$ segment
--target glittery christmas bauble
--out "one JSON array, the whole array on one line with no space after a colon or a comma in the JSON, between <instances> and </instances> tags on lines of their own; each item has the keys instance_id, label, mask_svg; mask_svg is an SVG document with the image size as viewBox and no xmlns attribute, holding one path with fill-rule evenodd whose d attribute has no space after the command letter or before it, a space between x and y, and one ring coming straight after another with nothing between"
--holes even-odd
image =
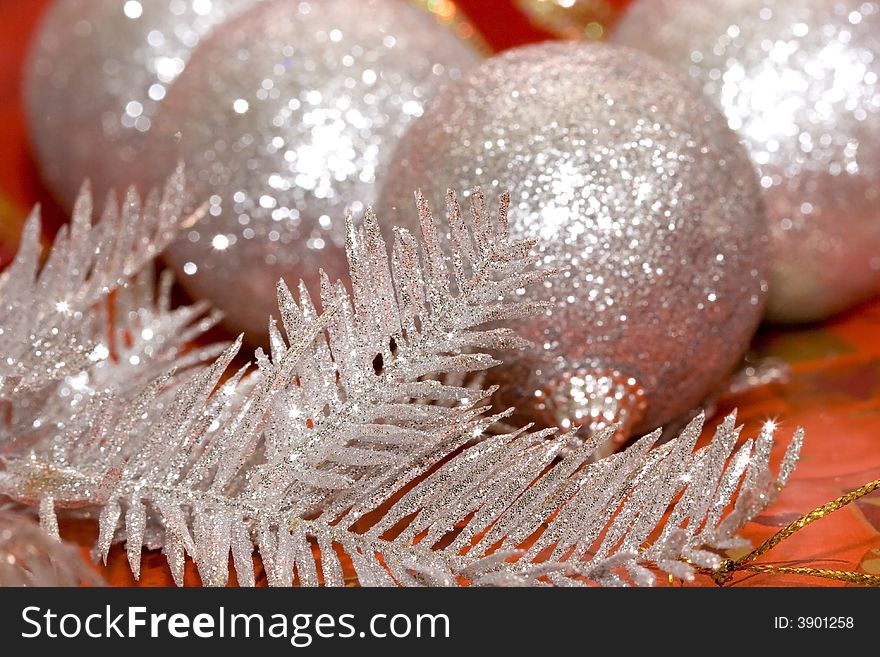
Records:
<instances>
[{"instance_id":1,"label":"glittery christmas bauble","mask_svg":"<svg viewBox=\"0 0 880 657\"><path fill-rule=\"evenodd\" d=\"M436 208L442 208L446 186L462 190L479 183L489 196L510 189L512 196L509 219L514 236L538 239L544 263L569 269L551 285L523 292L555 303L551 316L526 322L519 330L538 346L519 355L503 355L516 406L535 409L557 423L598 424L613 418L625 421L633 432L664 424L695 406L722 382L741 357L759 321L764 305L767 228L754 169L720 111L682 76L638 51L595 44L553 43L514 50L491 59L437 97L401 143L378 207L386 222L412 227L412 189L419 187Z\"/></svg>"},{"instance_id":2,"label":"glittery christmas bauble","mask_svg":"<svg viewBox=\"0 0 880 657\"><path fill-rule=\"evenodd\" d=\"M407 125L422 114L424 102L440 87L480 60L473 48L423 10L401 0L368 0L354 5L348 0L295 1L266 0L203 42L167 96L155 126L159 134L151 166L160 171L179 159L186 163L190 198L209 201L209 215L169 250L168 261L182 274L182 283L195 297L209 299L226 313L229 325L254 337L265 334L269 314L276 313L275 284L281 276L293 285L302 277L315 293L320 267L333 279L348 277L344 246L344 217L347 207L358 213L375 200L382 176ZM164 148L172 140L176 148Z\"/></svg>"},{"instance_id":3,"label":"glittery christmas bauble","mask_svg":"<svg viewBox=\"0 0 880 657\"><path fill-rule=\"evenodd\" d=\"M25 95L31 139L45 182L69 209L85 177L89 177L97 198L102 199L107 190L140 182L149 166L144 160L145 145L153 136L153 123L170 86L184 70L194 48L219 25L260 1L252 0L60 0L51 6L32 45L25 77Z\"/></svg>"},{"instance_id":4,"label":"glittery christmas bauble","mask_svg":"<svg viewBox=\"0 0 880 657\"><path fill-rule=\"evenodd\" d=\"M62 542L45 531L29 516L0 506L0 587L41 586L59 586L72 587L87 584L93 586L103 585L103 581L88 565L74 545Z\"/></svg>"},{"instance_id":5,"label":"glittery christmas bauble","mask_svg":"<svg viewBox=\"0 0 880 657\"><path fill-rule=\"evenodd\" d=\"M689 73L724 110L730 125L740 133L758 170L770 222L772 270L768 316L778 321L804 321L824 318L880 291L880 25L880 3L857 0L729 0L720 3L701 0L643 0L632 7L614 35L615 42L639 47Z\"/></svg>"}]
</instances>

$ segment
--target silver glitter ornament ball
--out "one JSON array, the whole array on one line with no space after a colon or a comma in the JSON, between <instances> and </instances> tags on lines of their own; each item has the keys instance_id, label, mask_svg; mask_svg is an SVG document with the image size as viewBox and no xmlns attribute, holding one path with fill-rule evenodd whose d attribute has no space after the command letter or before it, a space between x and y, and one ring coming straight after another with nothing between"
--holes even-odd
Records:
<instances>
[{"instance_id":1,"label":"silver glitter ornament ball","mask_svg":"<svg viewBox=\"0 0 880 657\"><path fill-rule=\"evenodd\" d=\"M229 326L255 337L265 334L269 314L277 314L275 284L282 276L293 286L301 277L315 293L320 267L333 279L347 277L344 219L347 208L359 212L375 200L383 176L399 140L410 123L422 114L424 102L443 84L458 77L480 59L475 49L427 12L400 0L319 0L265 0L203 41L166 97L155 125L157 150L148 164L157 171L171 167L178 158L187 165L191 199L209 201L209 215L170 249L167 258L193 297L208 299L225 312Z\"/></svg>"},{"instance_id":2,"label":"silver glitter ornament ball","mask_svg":"<svg viewBox=\"0 0 880 657\"><path fill-rule=\"evenodd\" d=\"M69 210L85 177L90 178L96 197L102 199L106 191L142 181L144 170L151 168L144 158L145 146L153 136L153 123L170 86L184 70L194 48L219 25L259 2L255 0L60 0L51 5L34 40L25 74L25 99L31 140L45 182Z\"/></svg>"},{"instance_id":3,"label":"silver glitter ornament ball","mask_svg":"<svg viewBox=\"0 0 880 657\"><path fill-rule=\"evenodd\" d=\"M383 220L413 228L412 189L420 188L435 208L442 208L446 186L462 190L478 183L490 198L507 189L513 194L509 218L514 236L537 239L546 265L569 268L565 274L542 288L523 292L556 304L550 316L526 320L520 331L539 346L536 350L504 355L511 405L533 410L549 422L599 425L614 418L626 422L630 434L665 423L695 407L721 383L743 355L763 312L768 237L756 176L747 155L718 109L681 75L638 51L598 44L553 43L517 49L492 58L437 97L401 144L378 207Z\"/></svg>"},{"instance_id":4,"label":"silver glitter ornament ball","mask_svg":"<svg viewBox=\"0 0 880 657\"><path fill-rule=\"evenodd\" d=\"M758 168L770 222L772 270L768 317L783 322L817 320L846 308L880 290L880 3L861 0L642 0L633 6L613 36L615 42L640 48L688 73L723 110L731 127L739 132Z\"/></svg>"}]
</instances>

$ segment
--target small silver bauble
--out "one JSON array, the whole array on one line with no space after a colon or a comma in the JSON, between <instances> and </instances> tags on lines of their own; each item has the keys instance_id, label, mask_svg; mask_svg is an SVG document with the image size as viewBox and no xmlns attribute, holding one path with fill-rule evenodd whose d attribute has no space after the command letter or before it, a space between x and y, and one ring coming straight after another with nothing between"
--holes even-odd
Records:
<instances>
[{"instance_id":1,"label":"small silver bauble","mask_svg":"<svg viewBox=\"0 0 880 657\"><path fill-rule=\"evenodd\" d=\"M261 0L59 0L52 5L43 20L31 50L25 76L25 95L30 136L43 178L62 203L70 208L85 177L90 179L97 198L101 199L108 190L142 182L143 171L150 168L144 157L144 146L152 136L152 125L170 86L184 70L191 54L204 37L225 21L256 4Z\"/></svg>"},{"instance_id":2,"label":"small silver bauble","mask_svg":"<svg viewBox=\"0 0 880 657\"><path fill-rule=\"evenodd\" d=\"M556 303L551 316L527 321L520 330L539 346L535 351L504 355L510 401L522 410L534 408L550 422L598 425L613 419L626 421L628 433L642 431L672 420L695 406L716 389L742 357L762 315L766 286L767 228L755 173L743 148L721 114L685 77L637 51L597 44L554 43L513 50L489 60L439 95L402 141L377 209L387 224L397 223L413 229L412 190L419 187L435 208L441 207L447 186L462 190L479 183L488 194L511 190L510 224L515 237L537 237L545 264L569 268L554 284L523 293Z\"/></svg>"},{"instance_id":3,"label":"small silver bauble","mask_svg":"<svg viewBox=\"0 0 880 657\"><path fill-rule=\"evenodd\" d=\"M265 334L269 314L276 311L275 284L282 275L293 285L302 277L313 287L320 267L333 279L348 275L344 249L344 214L348 207L357 212L374 201L383 175L399 139L436 89L480 61L475 49L425 11L400 0L323 0L319 1L266 0L204 41L168 94L155 127L159 133L149 165L156 171L172 166L178 158L186 164L191 198L210 201L209 215L169 250L168 260L182 275L182 283L195 297L209 299L226 312L229 325L254 337Z\"/></svg>"},{"instance_id":4,"label":"small silver bauble","mask_svg":"<svg viewBox=\"0 0 880 657\"><path fill-rule=\"evenodd\" d=\"M642 0L633 5L612 37L618 43L638 47L689 74L724 111L731 127L739 132L758 168L770 222L773 269L767 316L780 321L817 320L846 308L880 290L880 2L860 0Z\"/></svg>"}]
</instances>

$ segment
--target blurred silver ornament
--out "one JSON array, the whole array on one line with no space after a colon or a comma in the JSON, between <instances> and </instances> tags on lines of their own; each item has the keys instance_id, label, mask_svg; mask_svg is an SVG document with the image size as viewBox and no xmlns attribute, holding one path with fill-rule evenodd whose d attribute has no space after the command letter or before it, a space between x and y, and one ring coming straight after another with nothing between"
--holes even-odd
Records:
<instances>
[{"instance_id":1,"label":"blurred silver ornament","mask_svg":"<svg viewBox=\"0 0 880 657\"><path fill-rule=\"evenodd\" d=\"M202 44L166 98L155 128L160 134L149 166L162 170L180 159L187 164L191 200L210 199L209 215L169 250L168 260L181 275L182 284L197 298L210 300L226 313L228 324L255 337L266 335L266 317L275 311L275 284L281 276L292 282L302 278L314 287L320 267L333 279L346 276L344 213L349 206L356 212L374 201L380 182L401 135L437 88L480 60L474 49L424 10L398 0L369 0L354 6L347 0L298 1L267 0L220 30ZM169 141L176 141L176 148L165 149Z\"/></svg>"},{"instance_id":2,"label":"blurred silver ornament","mask_svg":"<svg viewBox=\"0 0 880 657\"><path fill-rule=\"evenodd\" d=\"M804 321L820 319L844 309L880 290L880 23L880 3L857 0L730 0L712 4L701 0L643 0L634 5L612 37L617 43L638 47L690 74L724 110L730 126L739 132L757 166L770 221L773 267L768 308L768 318L779 321Z\"/></svg>"},{"instance_id":3,"label":"blurred silver ornament","mask_svg":"<svg viewBox=\"0 0 880 657\"><path fill-rule=\"evenodd\" d=\"M57 527L43 528L30 516L7 507L0 507L0 587L42 586L58 586L75 587L85 583L94 586L103 585L103 580L87 563L75 547L60 540L57 534Z\"/></svg>"},{"instance_id":4,"label":"blurred silver ornament","mask_svg":"<svg viewBox=\"0 0 880 657\"><path fill-rule=\"evenodd\" d=\"M505 365L511 403L534 410L548 423L601 425L612 420L624 421L629 433L656 426L685 413L718 387L743 355L763 312L768 237L756 176L746 154L720 112L679 74L637 51L596 44L554 43L517 49L491 59L437 98L401 143L378 206L385 223L412 227L412 188L419 188L436 207L448 186L464 189L476 183L496 192L510 188L513 196L509 219L515 236L538 238L546 264L570 268L561 280L529 294L556 303L552 316L530 321L520 331L540 346Z\"/></svg>"},{"instance_id":5,"label":"blurred silver ornament","mask_svg":"<svg viewBox=\"0 0 880 657\"><path fill-rule=\"evenodd\" d=\"M253 0L58 0L49 9L33 42L25 75L25 95L30 136L45 182L69 210L85 175L89 177L99 200L111 189L142 181L145 171L152 171L143 158L146 143L153 138L152 125L169 88L185 68L193 49L220 24L261 1Z\"/></svg>"}]
</instances>

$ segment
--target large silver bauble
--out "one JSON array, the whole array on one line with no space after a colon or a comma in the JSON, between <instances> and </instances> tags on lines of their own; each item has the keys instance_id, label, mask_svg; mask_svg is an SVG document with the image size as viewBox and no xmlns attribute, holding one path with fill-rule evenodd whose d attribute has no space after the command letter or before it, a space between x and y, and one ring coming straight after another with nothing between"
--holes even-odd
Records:
<instances>
[{"instance_id":1,"label":"large silver bauble","mask_svg":"<svg viewBox=\"0 0 880 657\"><path fill-rule=\"evenodd\" d=\"M547 421L596 425L613 418L626 421L629 433L651 428L684 414L717 388L741 358L759 322L764 307L767 228L755 173L743 148L721 114L685 77L638 51L596 44L554 43L510 51L489 60L439 96L401 143L378 207L383 220L413 228L412 190L419 187L436 208L441 208L447 186L462 190L479 183L490 195L511 190L510 225L516 238L537 238L545 264L569 268L555 283L523 293L556 303L551 316L525 322L521 331L539 347L518 355L505 354L511 403L549 415Z\"/></svg>"},{"instance_id":2,"label":"large silver bauble","mask_svg":"<svg viewBox=\"0 0 880 657\"><path fill-rule=\"evenodd\" d=\"M772 233L772 271L768 316L779 321L817 320L846 308L880 290L880 3L862 0L641 0L625 16L613 37L615 42L640 48L688 73L724 111L731 127L739 132L758 168Z\"/></svg>"},{"instance_id":3,"label":"large silver bauble","mask_svg":"<svg viewBox=\"0 0 880 657\"><path fill-rule=\"evenodd\" d=\"M475 49L425 11L400 0L319 0L266 0L204 41L168 94L156 124L158 150L149 165L155 169L171 167L178 158L186 164L191 198L209 200L209 215L169 250L168 260L182 275L182 283L195 297L209 299L226 313L228 324L255 337L265 334L269 314L276 310L275 283L283 276L293 285L302 277L314 291L319 267L333 279L348 276L344 247L344 217L347 207L357 212L373 202L400 137L438 88L480 61ZM164 148L172 140L176 148Z\"/></svg>"},{"instance_id":4,"label":"large silver bauble","mask_svg":"<svg viewBox=\"0 0 880 657\"><path fill-rule=\"evenodd\" d=\"M152 138L154 121L169 88L185 68L193 49L220 24L254 5L261 0L59 0L50 6L33 43L25 73L25 98L31 140L43 178L62 203L70 208L84 179L88 177L99 200L108 190L142 182L144 170L152 170L144 158L145 144Z\"/></svg>"}]
</instances>

